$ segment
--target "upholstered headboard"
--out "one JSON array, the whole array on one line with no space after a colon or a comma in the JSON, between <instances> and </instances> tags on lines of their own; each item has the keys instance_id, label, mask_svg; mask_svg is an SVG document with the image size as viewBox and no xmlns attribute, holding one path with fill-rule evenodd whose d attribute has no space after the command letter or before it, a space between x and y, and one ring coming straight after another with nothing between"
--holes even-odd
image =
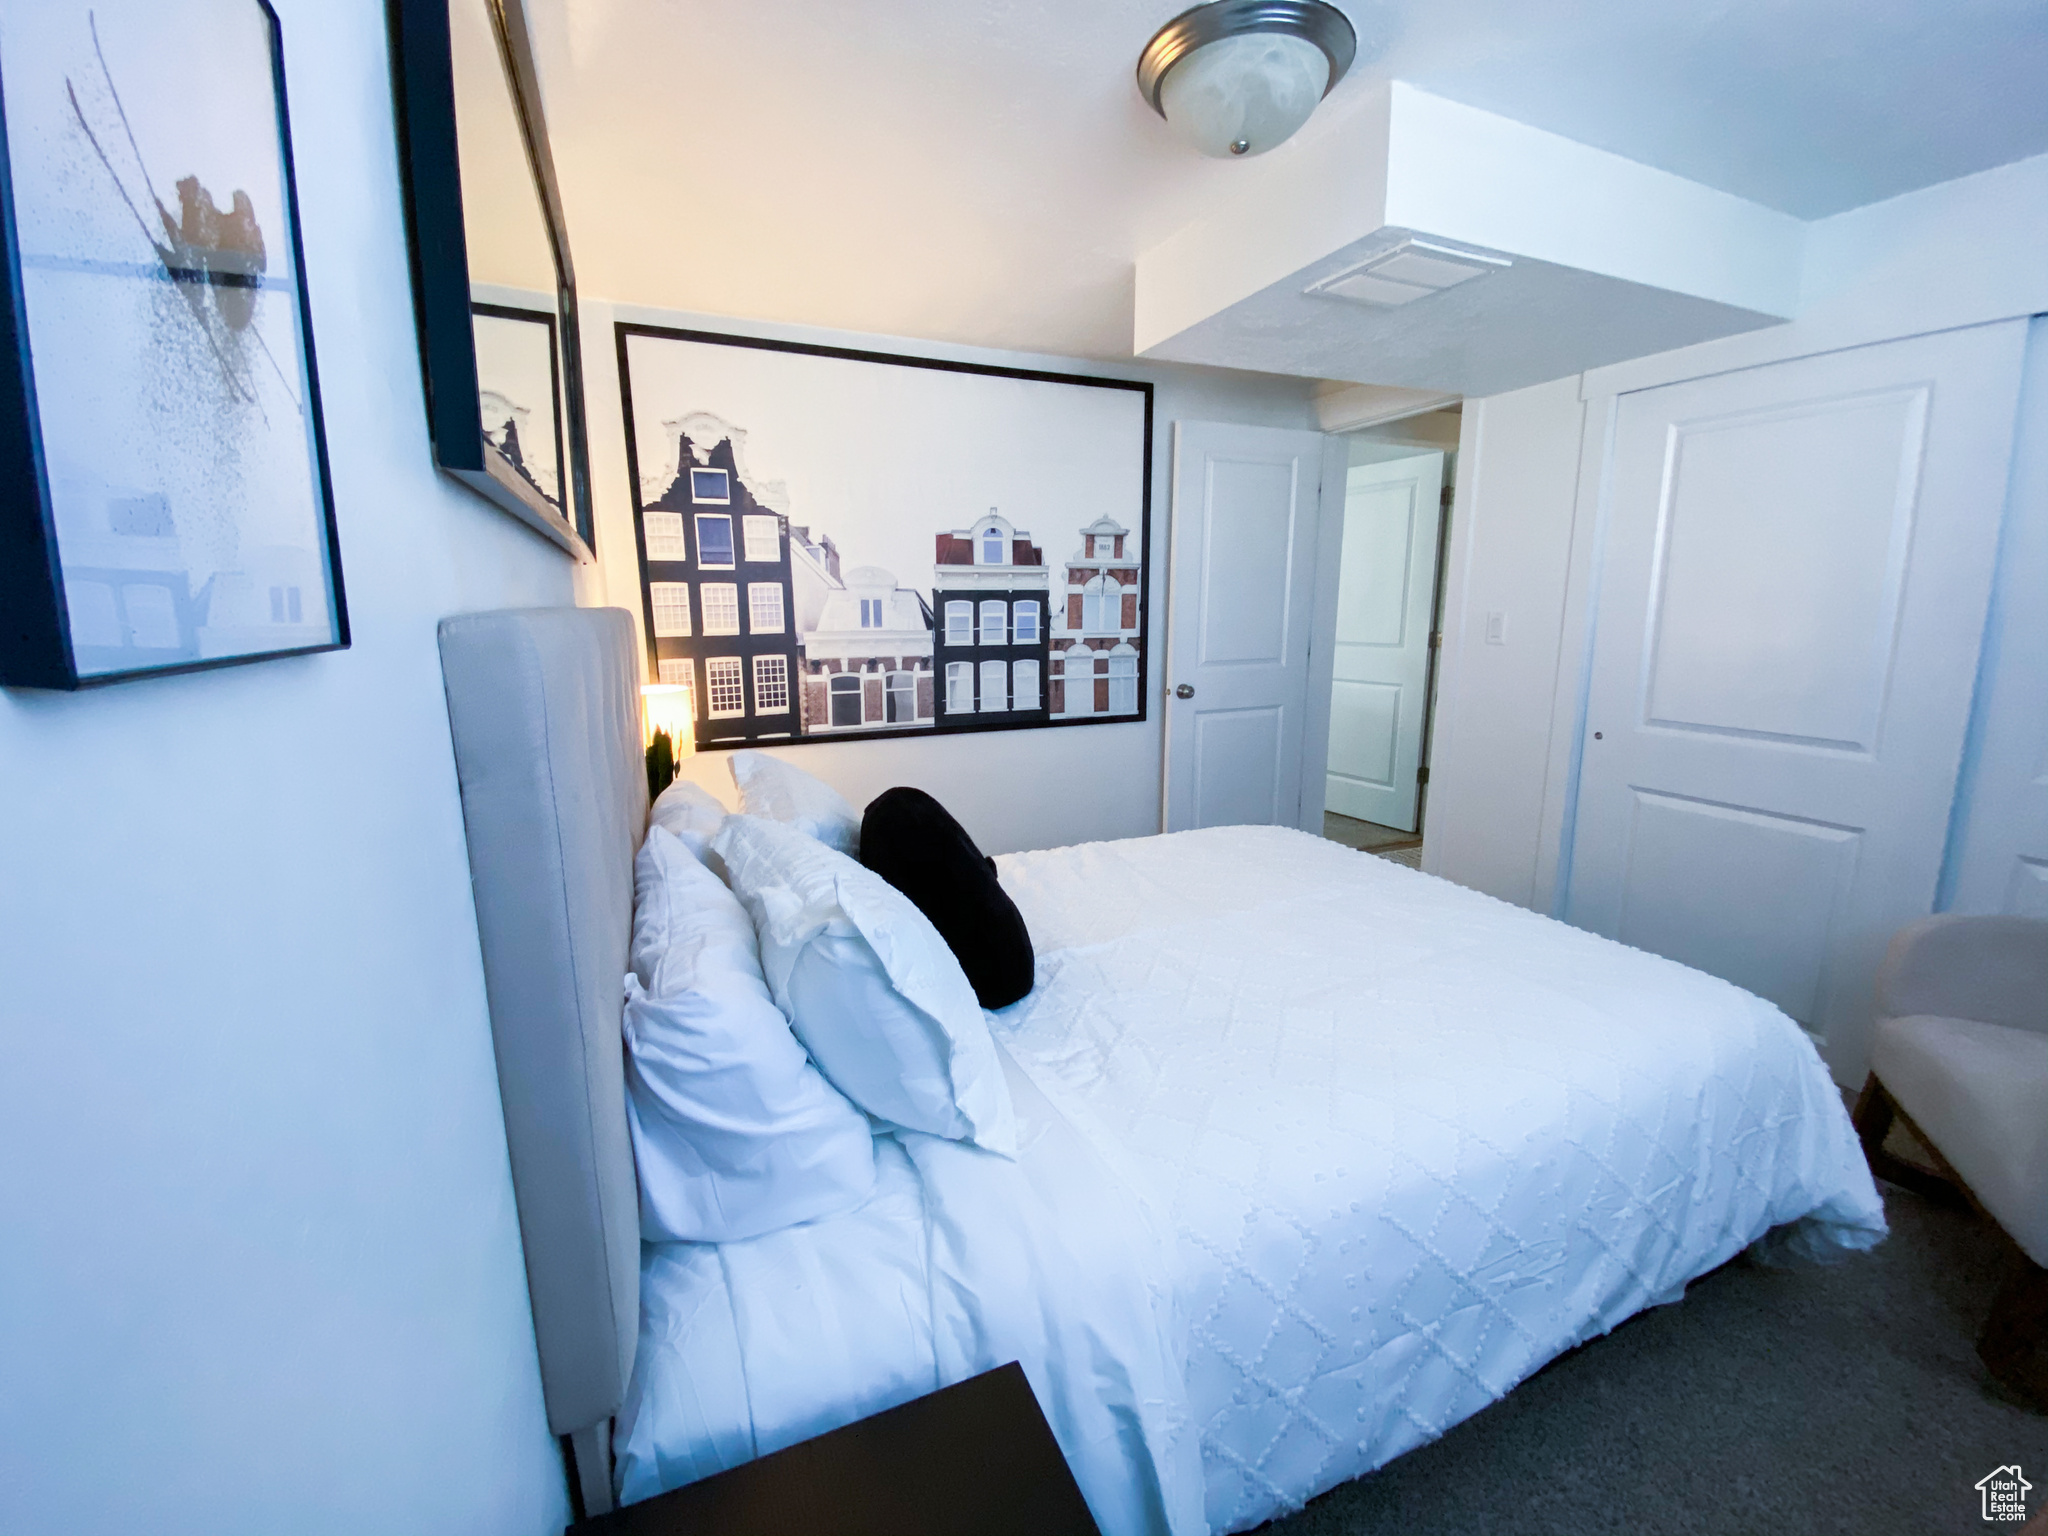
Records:
<instances>
[{"instance_id":1,"label":"upholstered headboard","mask_svg":"<svg viewBox=\"0 0 2048 1536\"><path fill-rule=\"evenodd\" d=\"M633 624L622 609L509 610L449 618L440 625L439 640L464 817L505 1123L549 1423L570 1444L587 1513L610 1509L609 1428L629 1381L637 1337L639 1241L637 1193L624 1096L621 1015L632 919L633 861L648 815Z\"/></svg>"}]
</instances>

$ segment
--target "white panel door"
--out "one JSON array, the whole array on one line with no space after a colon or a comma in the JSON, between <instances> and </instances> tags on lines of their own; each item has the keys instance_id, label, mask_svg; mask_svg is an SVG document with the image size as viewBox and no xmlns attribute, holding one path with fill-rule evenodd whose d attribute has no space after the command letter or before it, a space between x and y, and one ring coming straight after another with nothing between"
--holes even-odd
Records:
<instances>
[{"instance_id":1,"label":"white panel door","mask_svg":"<svg viewBox=\"0 0 2048 1536\"><path fill-rule=\"evenodd\" d=\"M1347 473L1333 677L1326 809L1411 833L1417 826L1418 774L1423 743L1444 456L1438 451L1376 464L1351 466Z\"/></svg>"},{"instance_id":2,"label":"white panel door","mask_svg":"<svg viewBox=\"0 0 2048 1536\"><path fill-rule=\"evenodd\" d=\"M1765 996L1821 1037L1838 1081L1859 1083L1867 1066L1872 973L1892 931L1933 907L1993 569L2024 329L2017 321L1805 359L1623 396L1617 404L1566 916L1579 925L1703 969Z\"/></svg>"},{"instance_id":3,"label":"white panel door","mask_svg":"<svg viewBox=\"0 0 2048 1536\"><path fill-rule=\"evenodd\" d=\"M1174 430L1164 826L1169 831L1230 824L1296 824L1300 813L1302 756L1323 440L1319 433L1202 422L1177 422Z\"/></svg>"},{"instance_id":4,"label":"white panel door","mask_svg":"<svg viewBox=\"0 0 2048 1536\"><path fill-rule=\"evenodd\" d=\"M2048 918L2048 318L2036 318L2031 324L2000 562L1976 706L1974 761L1966 766L1954 887L1946 904L1951 910Z\"/></svg>"}]
</instances>

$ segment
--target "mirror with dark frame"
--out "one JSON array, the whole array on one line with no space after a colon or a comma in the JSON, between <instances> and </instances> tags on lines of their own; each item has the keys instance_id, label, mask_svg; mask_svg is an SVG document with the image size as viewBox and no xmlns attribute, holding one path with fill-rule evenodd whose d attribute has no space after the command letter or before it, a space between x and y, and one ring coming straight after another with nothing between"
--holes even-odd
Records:
<instances>
[{"instance_id":1,"label":"mirror with dark frame","mask_svg":"<svg viewBox=\"0 0 2048 1536\"><path fill-rule=\"evenodd\" d=\"M574 277L522 0L390 0L390 16L417 311L432 444L438 466L585 561L594 547Z\"/></svg>"}]
</instances>

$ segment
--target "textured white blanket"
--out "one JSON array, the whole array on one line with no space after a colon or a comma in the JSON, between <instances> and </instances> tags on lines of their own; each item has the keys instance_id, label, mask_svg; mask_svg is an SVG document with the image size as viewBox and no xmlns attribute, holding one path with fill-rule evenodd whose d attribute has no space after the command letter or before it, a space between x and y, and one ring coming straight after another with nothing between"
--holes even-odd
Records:
<instances>
[{"instance_id":1,"label":"textured white blanket","mask_svg":"<svg viewBox=\"0 0 2048 1536\"><path fill-rule=\"evenodd\" d=\"M870 1208L744 1244L647 1250L640 1361L620 1431L622 1492L636 1498L890 1405L1009 1358L1021 1358L1104 1531L1246 1529L1445 1431L1567 1348L1609 1329L1779 1227L1773 1246L1817 1256L1878 1241L1884 1216L1836 1091L1806 1037L1775 1008L1725 983L1391 864L1286 829L1231 828L1003 857L1001 876L1029 923L1040 961L1034 994L991 1020L1015 1065L1020 1115L1037 1127L1016 1164L917 1136L890 1158Z\"/></svg>"},{"instance_id":2,"label":"textured white blanket","mask_svg":"<svg viewBox=\"0 0 2048 1536\"><path fill-rule=\"evenodd\" d=\"M1778 1244L1811 1253L1870 1246L1885 1233L1882 1208L1837 1092L1806 1036L1776 1008L1719 980L1384 861L1288 829L1229 828L1009 857L999 863L1042 957L1038 989L1003 1016L999 1037L1070 1118L1111 1148L1175 1229L1188 1332L1187 1389L1201 1436L1208 1521L1217 1532L1248 1528L1446 1431L1563 1351L1682 1289L1781 1223L1801 1223Z\"/></svg>"}]
</instances>

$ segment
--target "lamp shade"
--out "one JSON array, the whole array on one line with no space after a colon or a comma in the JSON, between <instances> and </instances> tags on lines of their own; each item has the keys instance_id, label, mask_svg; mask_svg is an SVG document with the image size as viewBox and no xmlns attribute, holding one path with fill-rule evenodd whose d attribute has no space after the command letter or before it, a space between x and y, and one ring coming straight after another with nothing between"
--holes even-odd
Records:
<instances>
[{"instance_id":1,"label":"lamp shade","mask_svg":"<svg viewBox=\"0 0 2048 1536\"><path fill-rule=\"evenodd\" d=\"M1204 155L1220 158L1255 156L1275 147L1293 135L1310 117L1330 82L1330 59L1318 45L1298 35L1260 31L1226 37L1200 47L1171 65L1159 85L1159 108L1171 128Z\"/></svg>"},{"instance_id":2,"label":"lamp shade","mask_svg":"<svg viewBox=\"0 0 2048 1536\"><path fill-rule=\"evenodd\" d=\"M666 731L670 737L673 753L679 757L694 751L694 709L692 689L688 685L670 684L652 684L642 686L644 742L651 745L656 731Z\"/></svg>"}]
</instances>

